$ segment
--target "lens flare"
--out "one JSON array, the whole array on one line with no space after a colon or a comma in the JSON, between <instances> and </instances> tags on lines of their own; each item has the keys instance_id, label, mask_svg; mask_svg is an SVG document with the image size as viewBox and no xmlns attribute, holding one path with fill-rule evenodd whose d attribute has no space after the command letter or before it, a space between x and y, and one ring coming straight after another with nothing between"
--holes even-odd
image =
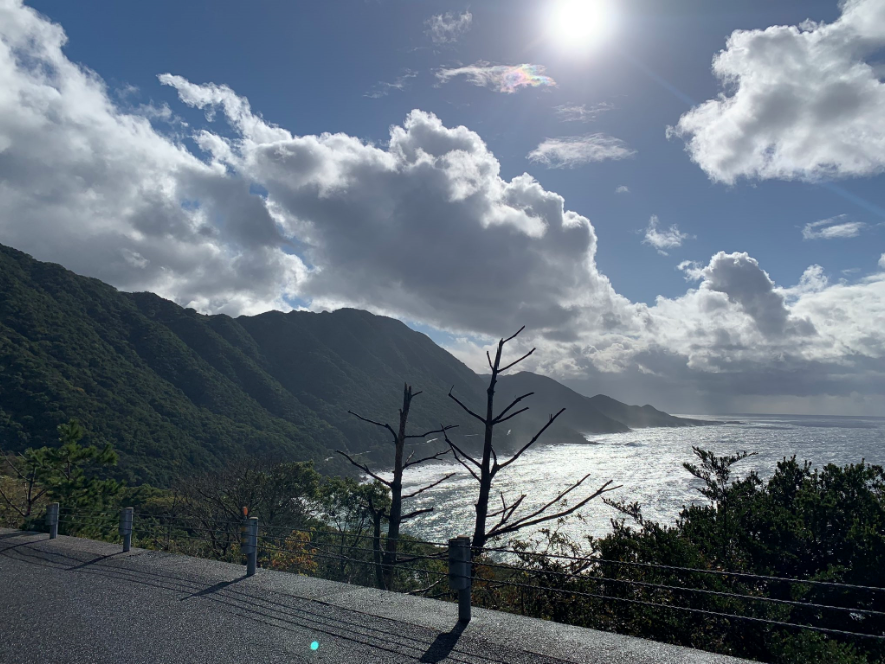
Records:
<instances>
[{"instance_id":1,"label":"lens flare","mask_svg":"<svg viewBox=\"0 0 885 664\"><path fill-rule=\"evenodd\" d=\"M584 50L593 48L606 39L613 27L614 19L614 14L611 6L607 0L560 0L554 4L550 19L550 29L554 39L571 50Z\"/></svg>"}]
</instances>

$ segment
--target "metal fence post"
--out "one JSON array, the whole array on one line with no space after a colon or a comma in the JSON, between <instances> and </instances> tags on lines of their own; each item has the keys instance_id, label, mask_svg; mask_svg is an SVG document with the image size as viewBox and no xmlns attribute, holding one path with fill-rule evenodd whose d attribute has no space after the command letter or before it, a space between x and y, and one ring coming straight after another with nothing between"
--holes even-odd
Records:
<instances>
[{"instance_id":1,"label":"metal fence post","mask_svg":"<svg viewBox=\"0 0 885 664\"><path fill-rule=\"evenodd\" d=\"M449 540L449 581L450 589L458 591L459 621L467 624L471 619L471 552L470 545L471 541L468 536L460 536Z\"/></svg>"},{"instance_id":2,"label":"metal fence post","mask_svg":"<svg viewBox=\"0 0 885 664\"><path fill-rule=\"evenodd\" d=\"M251 517L243 520L241 527L241 550L245 554L247 559L246 563L247 567L246 576L251 576L256 573L257 563L257 547L258 521L257 517Z\"/></svg>"},{"instance_id":3,"label":"metal fence post","mask_svg":"<svg viewBox=\"0 0 885 664\"><path fill-rule=\"evenodd\" d=\"M55 539L58 534L59 510L59 503L55 502L56 503L50 503L47 507L45 524L49 527L49 539Z\"/></svg>"},{"instance_id":4,"label":"metal fence post","mask_svg":"<svg viewBox=\"0 0 885 664\"><path fill-rule=\"evenodd\" d=\"M123 538L123 552L129 552L131 547L132 534L133 530L134 508L130 507L126 507L121 510L120 518L119 531L120 534Z\"/></svg>"}]
</instances>

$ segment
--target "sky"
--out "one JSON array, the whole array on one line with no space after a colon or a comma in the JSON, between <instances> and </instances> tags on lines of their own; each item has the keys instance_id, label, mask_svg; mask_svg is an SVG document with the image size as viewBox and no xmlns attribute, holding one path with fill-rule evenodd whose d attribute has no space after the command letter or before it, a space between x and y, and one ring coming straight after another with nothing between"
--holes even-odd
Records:
<instances>
[{"instance_id":1,"label":"sky","mask_svg":"<svg viewBox=\"0 0 885 664\"><path fill-rule=\"evenodd\" d=\"M684 413L770 412L877 416L885 406L885 0L709 2L705 0L408 0L119 2L107 0L0 0L0 242L128 291L150 291L206 314L253 315L267 310L358 308L397 318L429 336L477 371L485 369L484 350L525 324L510 353L538 348L524 368L552 376L577 390Z\"/></svg>"}]
</instances>

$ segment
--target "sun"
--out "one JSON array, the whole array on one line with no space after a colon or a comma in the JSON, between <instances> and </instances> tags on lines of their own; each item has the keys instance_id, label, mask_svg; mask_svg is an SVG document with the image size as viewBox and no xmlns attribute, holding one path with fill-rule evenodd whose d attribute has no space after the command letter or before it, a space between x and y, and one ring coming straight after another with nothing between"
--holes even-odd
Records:
<instances>
[{"instance_id":1,"label":"sun","mask_svg":"<svg viewBox=\"0 0 885 664\"><path fill-rule=\"evenodd\" d=\"M610 3L606 0L557 0L553 5L550 17L550 31L554 40L571 50L584 50L593 48L603 41L611 31L614 21L614 14Z\"/></svg>"}]
</instances>

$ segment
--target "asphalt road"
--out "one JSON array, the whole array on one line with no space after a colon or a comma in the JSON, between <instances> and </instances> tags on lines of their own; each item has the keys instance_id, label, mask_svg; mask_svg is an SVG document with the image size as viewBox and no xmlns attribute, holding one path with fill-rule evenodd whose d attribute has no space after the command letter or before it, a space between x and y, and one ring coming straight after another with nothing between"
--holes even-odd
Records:
<instances>
[{"instance_id":1,"label":"asphalt road","mask_svg":"<svg viewBox=\"0 0 885 664\"><path fill-rule=\"evenodd\" d=\"M23 664L139 662L235 664L320 662L357 664L431 662L541 664L739 664L739 660L653 642L478 609L466 629L457 626L454 604L265 570L247 579L241 566L137 549L122 555L120 546L61 536L50 542L47 536L0 530L0 663Z\"/></svg>"}]
</instances>

